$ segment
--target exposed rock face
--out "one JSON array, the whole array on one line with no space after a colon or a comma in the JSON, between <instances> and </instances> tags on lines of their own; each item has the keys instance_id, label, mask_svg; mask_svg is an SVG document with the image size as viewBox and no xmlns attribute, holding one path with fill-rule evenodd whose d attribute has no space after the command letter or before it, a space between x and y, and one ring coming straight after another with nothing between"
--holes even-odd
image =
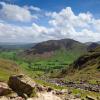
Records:
<instances>
[{"instance_id":1,"label":"exposed rock face","mask_svg":"<svg viewBox=\"0 0 100 100\"><path fill-rule=\"evenodd\" d=\"M10 88L14 91L18 93L19 96L25 96L25 94L28 96L30 96L32 93L35 86L35 84L30 78L23 75L18 75L20 76L11 76L9 79L8 84Z\"/></svg>"},{"instance_id":2,"label":"exposed rock face","mask_svg":"<svg viewBox=\"0 0 100 100\"><path fill-rule=\"evenodd\" d=\"M11 90L6 83L4 83L0 82L0 96L6 95L12 92L11 91Z\"/></svg>"},{"instance_id":3,"label":"exposed rock face","mask_svg":"<svg viewBox=\"0 0 100 100\"><path fill-rule=\"evenodd\" d=\"M76 68L81 69L85 67L83 66L86 66L88 62L89 65L91 62L92 60L97 59L100 57L100 52L93 52L95 53L88 54L80 57L74 62L73 67L73 68L78 69ZM96 61L94 64L97 63ZM90 63L89 63L89 62L90 62Z\"/></svg>"}]
</instances>

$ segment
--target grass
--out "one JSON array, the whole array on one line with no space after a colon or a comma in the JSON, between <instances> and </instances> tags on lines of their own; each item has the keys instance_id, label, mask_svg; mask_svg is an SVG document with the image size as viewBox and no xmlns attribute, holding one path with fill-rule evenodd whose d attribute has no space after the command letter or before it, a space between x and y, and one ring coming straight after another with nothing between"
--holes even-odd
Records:
<instances>
[{"instance_id":1,"label":"grass","mask_svg":"<svg viewBox=\"0 0 100 100\"><path fill-rule=\"evenodd\" d=\"M8 77L14 74L18 74L19 73L19 69L16 63L12 61L3 59L0 59L0 81L6 81L10 78Z\"/></svg>"},{"instance_id":2,"label":"grass","mask_svg":"<svg viewBox=\"0 0 100 100\"><path fill-rule=\"evenodd\" d=\"M32 71L49 71L55 69L59 69L66 68L64 67L70 64L78 57L79 57L80 53L75 51L71 52L72 51L65 51L63 50L55 51L55 54L51 57L46 59L36 58L33 57L33 59L31 61L26 59L20 58L17 56L16 56L19 51L18 50L14 51L0 51L0 58L9 59L14 61L24 69L29 71L30 68Z\"/></svg>"},{"instance_id":3,"label":"grass","mask_svg":"<svg viewBox=\"0 0 100 100\"><path fill-rule=\"evenodd\" d=\"M81 96L82 99L86 98L87 95L88 97L88 95L95 98L99 97L100 99L100 93L93 92L84 90L71 88L69 89L71 90L73 95L77 95L77 94Z\"/></svg>"},{"instance_id":4,"label":"grass","mask_svg":"<svg viewBox=\"0 0 100 100\"><path fill-rule=\"evenodd\" d=\"M4 70L3 71L0 67L0 81L4 81L8 80L10 75L12 75L10 73Z\"/></svg>"}]
</instances>

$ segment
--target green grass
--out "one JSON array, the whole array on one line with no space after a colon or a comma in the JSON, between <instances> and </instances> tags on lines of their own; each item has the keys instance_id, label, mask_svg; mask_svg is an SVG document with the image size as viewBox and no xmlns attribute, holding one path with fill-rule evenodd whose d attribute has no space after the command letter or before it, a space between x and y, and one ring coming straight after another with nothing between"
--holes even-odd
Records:
<instances>
[{"instance_id":1,"label":"green grass","mask_svg":"<svg viewBox=\"0 0 100 100\"><path fill-rule=\"evenodd\" d=\"M19 69L17 65L14 61L2 59L0 57L0 81L6 81L10 78L8 77L14 74L18 74L19 73Z\"/></svg>"},{"instance_id":2,"label":"green grass","mask_svg":"<svg viewBox=\"0 0 100 100\"><path fill-rule=\"evenodd\" d=\"M17 51L1 51L0 54L0 58L8 59L16 61L16 63L23 67L24 68L26 68L26 66L28 70L28 67L32 70L36 71L40 70L38 71L49 71L55 69L61 69L70 64L77 58L81 55L79 52L75 51L71 52L72 51L65 51L63 50L55 51L54 55L51 57L46 59L36 58L32 57L34 58L32 60L28 60L26 59L20 58L17 56L16 56L19 51L15 50Z\"/></svg>"},{"instance_id":3,"label":"green grass","mask_svg":"<svg viewBox=\"0 0 100 100\"><path fill-rule=\"evenodd\" d=\"M65 50L61 51L63 50L59 51L55 51L54 55L52 57L48 58L44 59L46 58L42 59L44 58L33 58L33 60L31 62L31 68L33 68L35 70L45 70L43 71L47 70L45 71L49 70L58 69L66 68L64 67L70 64L81 55L81 53L74 51L73 52L69 51L63 51Z\"/></svg>"},{"instance_id":4,"label":"green grass","mask_svg":"<svg viewBox=\"0 0 100 100\"><path fill-rule=\"evenodd\" d=\"M55 51L54 55L51 57L46 59L36 58L33 57L33 59L29 61L29 60L18 57L17 55L19 52L19 50L12 50L10 51L0 51L0 58L6 59L8 60L12 60L19 65L21 70L25 73L29 75L33 78L42 76L46 72L48 73L49 71L62 69L63 68L67 68L67 66L73 62L78 56L79 58L79 55L82 55L78 52L76 51L70 52L72 51L65 51L63 50ZM4 78L2 77L1 76L5 76L4 77L5 80L9 78L7 77L11 74L7 75L4 71L3 73L2 71L0 76L1 78L2 79ZM52 74L54 76L58 76L58 72L56 75Z\"/></svg>"},{"instance_id":5,"label":"green grass","mask_svg":"<svg viewBox=\"0 0 100 100\"><path fill-rule=\"evenodd\" d=\"M86 98L87 94L88 95L95 98L99 97L100 99L100 93L93 92L84 90L79 89L69 88L72 92L73 95L75 95L79 94L80 95L82 99Z\"/></svg>"},{"instance_id":6,"label":"green grass","mask_svg":"<svg viewBox=\"0 0 100 100\"><path fill-rule=\"evenodd\" d=\"M14 60L12 59L15 59L16 53L16 51L0 51L0 58L10 59Z\"/></svg>"},{"instance_id":7,"label":"green grass","mask_svg":"<svg viewBox=\"0 0 100 100\"><path fill-rule=\"evenodd\" d=\"M4 81L8 80L10 75L12 75L10 73L4 70L0 69L0 81Z\"/></svg>"}]
</instances>

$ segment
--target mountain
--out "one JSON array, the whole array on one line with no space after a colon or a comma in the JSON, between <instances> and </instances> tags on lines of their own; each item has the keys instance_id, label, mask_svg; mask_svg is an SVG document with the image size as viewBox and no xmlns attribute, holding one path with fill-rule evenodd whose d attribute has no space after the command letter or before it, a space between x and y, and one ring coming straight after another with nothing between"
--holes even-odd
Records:
<instances>
[{"instance_id":1,"label":"mountain","mask_svg":"<svg viewBox=\"0 0 100 100\"><path fill-rule=\"evenodd\" d=\"M100 40L99 42L96 43L100 44Z\"/></svg>"},{"instance_id":2,"label":"mountain","mask_svg":"<svg viewBox=\"0 0 100 100\"><path fill-rule=\"evenodd\" d=\"M99 46L100 46L100 44L93 42L95 43L90 43L92 44L88 45L87 49L88 51L92 51L93 50Z\"/></svg>"},{"instance_id":3,"label":"mountain","mask_svg":"<svg viewBox=\"0 0 100 100\"><path fill-rule=\"evenodd\" d=\"M84 44L74 40L70 39L63 39L59 40L51 40L43 42L37 44L33 47L32 48L25 51L24 54L27 56L35 56L36 55L40 56L43 55L41 56L45 55L43 56L47 55L48 58L48 54L50 57L52 55L57 51L63 50L62 51L62 52L69 51L73 52L73 51L77 52L77 51L81 53L85 52L86 50L86 45L84 45Z\"/></svg>"}]
</instances>

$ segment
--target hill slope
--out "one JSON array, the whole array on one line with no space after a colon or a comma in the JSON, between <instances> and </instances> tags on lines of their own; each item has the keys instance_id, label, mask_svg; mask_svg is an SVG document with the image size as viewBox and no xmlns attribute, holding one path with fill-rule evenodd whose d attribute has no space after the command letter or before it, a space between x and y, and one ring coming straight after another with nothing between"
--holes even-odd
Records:
<instances>
[{"instance_id":1,"label":"hill slope","mask_svg":"<svg viewBox=\"0 0 100 100\"><path fill-rule=\"evenodd\" d=\"M88 52L87 54L80 57L73 63L67 71L67 76L68 78L70 74L71 75L70 78L70 79L74 80L78 80L93 81L91 82L96 81L100 81L100 47L97 47L97 48L92 51L93 52Z\"/></svg>"},{"instance_id":2,"label":"hill slope","mask_svg":"<svg viewBox=\"0 0 100 100\"><path fill-rule=\"evenodd\" d=\"M66 53L69 53L69 51L71 55L71 53L75 53L78 54L76 53L82 54L80 53L84 54L82 53L86 52L86 45L77 41L70 39L62 39L60 40L51 40L43 42L36 44L33 48L26 50L23 54L23 56L29 58L34 58L34 57L38 58L36 57L41 58L47 58L45 59L52 57L52 56L56 56L60 54L61 53L61 55L60 55L61 57L63 52L67 57Z\"/></svg>"},{"instance_id":3,"label":"hill slope","mask_svg":"<svg viewBox=\"0 0 100 100\"><path fill-rule=\"evenodd\" d=\"M84 50L85 48L84 49L85 45L77 41L70 39L62 39L60 40L51 40L39 43L29 50L26 51L27 54L31 54L32 52L33 55L38 54L42 54L46 52L50 52L55 51L60 49L71 50L75 49L73 50L78 49Z\"/></svg>"},{"instance_id":4,"label":"hill slope","mask_svg":"<svg viewBox=\"0 0 100 100\"><path fill-rule=\"evenodd\" d=\"M8 80L9 76L13 75L14 74L18 74L19 73L19 69L17 64L14 62L9 60L1 59L0 57L0 81L4 81Z\"/></svg>"},{"instance_id":5,"label":"hill slope","mask_svg":"<svg viewBox=\"0 0 100 100\"><path fill-rule=\"evenodd\" d=\"M36 69L39 70L42 68L42 70L44 70L57 69L62 68L69 64L70 64L81 55L85 53L87 50L87 46L84 44L74 40L70 39L62 39L60 40L51 40L43 42L37 44L33 47L27 50L26 50L18 55L21 58L29 62L31 62L32 67L31 65L31 67L34 71L33 67L35 67L35 71Z\"/></svg>"}]
</instances>

